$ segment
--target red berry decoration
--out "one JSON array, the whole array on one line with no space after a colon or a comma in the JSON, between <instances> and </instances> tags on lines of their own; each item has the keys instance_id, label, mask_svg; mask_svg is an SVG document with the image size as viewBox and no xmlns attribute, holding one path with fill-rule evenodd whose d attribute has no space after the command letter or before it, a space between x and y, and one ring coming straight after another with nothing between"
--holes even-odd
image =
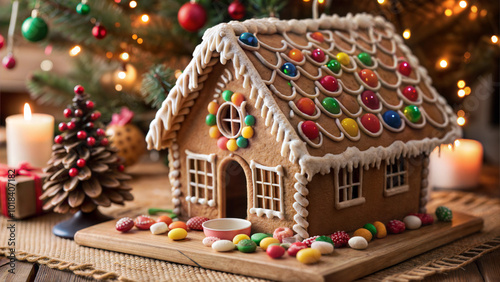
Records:
<instances>
[{"instance_id":1,"label":"red berry decoration","mask_svg":"<svg viewBox=\"0 0 500 282\"><path fill-rule=\"evenodd\" d=\"M408 62L404 61L402 61L399 65L398 69L400 73L406 76L409 76L411 74L412 70L412 68Z\"/></svg>"},{"instance_id":2,"label":"red berry decoration","mask_svg":"<svg viewBox=\"0 0 500 282\"><path fill-rule=\"evenodd\" d=\"M306 121L302 123L301 127L302 131L306 137L312 140L316 139L319 135L319 130L315 122L311 121Z\"/></svg>"},{"instance_id":3,"label":"red berry decoration","mask_svg":"<svg viewBox=\"0 0 500 282\"><path fill-rule=\"evenodd\" d=\"M378 83L378 78L374 72L372 70L368 69L364 69L359 72L359 75L362 81L366 83L368 85L372 87L376 87Z\"/></svg>"},{"instance_id":4,"label":"red berry decoration","mask_svg":"<svg viewBox=\"0 0 500 282\"><path fill-rule=\"evenodd\" d=\"M76 163L78 167L83 168L86 164L86 163L85 159L81 158L79 159L78 159Z\"/></svg>"},{"instance_id":5,"label":"red berry decoration","mask_svg":"<svg viewBox=\"0 0 500 282\"><path fill-rule=\"evenodd\" d=\"M297 108L302 112L306 114L311 116L312 115L315 113L315 105L313 101L309 98L304 97L300 99L296 102L296 104Z\"/></svg>"},{"instance_id":6,"label":"red berry decoration","mask_svg":"<svg viewBox=\"0 0 500 282\"><path fill-rule=\"evenodd\" d=\"M370 113L365 113L361 118L361 122L364 127L370 132L373 133L377 133L380 129L381 128L379 119L375 115Z\"/></svg>"},{"instance_id":7,"label":"red berry decoration","mask_svg":"<svg viewBox=\"0 0 500 282\"><path fill-rule=\"evenodd\" d=\"M320 32L315 32L311 34L311 38L312 38L317 41L321 43L324 42L324 37L322 33Z\"/></svg>"},{"instance_id":8,"label":"red berry decoration","mask_svg":"<svg viewBox=\"0 0 500 282\"><path fill-rule=\"evenodd\" d=\"M98 23L92 28L92 35L97 39L102 39L106 37L107 33L107 32L106 28Z\"/></svg>"},{"instance_id":9,"label":"red berry decoration","mask_svg":"<svg viewBox=\"0 0 500 282\"><path fill-rule=\"evenodd\" d=\"M88 100L87 102L86 100L86 105L87 109L93 109L94 107L95 106L93 101Z\"/></svg>"},{"instance_id":10,"label":"red berry decoration","mask_svg":"<svg viewBox=\"0 0 500 282\"><path fill-rule=\"evenodd\" d=\"M77 176L79 172L78 169L74 168L71 168L68 173L70 177L73 177Z\"/></svg>"},{"instance_id":11,"label":"red berry decoration","mask_svg":"<svg viewBox=\"0 0 500 282\"><path fill-rule=\"evenodd\" d=\"M311 57L312 57L314 61L319 62L319 63L324 61L326 57L324 53L321 49L318 48L313 51Z\"/></svg>"},{"instance_id":12,"label":"red berry decoration","mask_svg":"<svg viewBox=\"0 0 500 282\"><path fill-rule=\"evenodd\" d=\"M5 68L8 69L13 69L16 65L16 61L12 54L8 54L2 59L2 63Z\"/></svg>"},{"instance_id":13,"label":"red berry decoration","mask_svg":"<svg viewBox=\"0 0 500 282\"><path fill-rule=\"evenodd\" d=\"M339 86L338 87L338 82L336 78L332 76L328 75L321 78L320 83L326 90L333 92L337 91Z\"/></svg>"},{"instance_id":14,"label":"red berry decoration","mask_svg":"<svg viewBox=\"0 0 500 282\"><path fill-rule=\"evenodd\" d=\"M189 219L186 223L187 227L192 230L203 230L202 224L209 219L205 217L196 216Z\"/></svg>"},{"instance_id":15,"label":"red berry decoration","mask_svg":"<svg viewBox=\"0 0 500 282\"><path fill-rule=\"evenodd\" d=\"M138 216L134 221L134 223L137 228L141 230L149 230L150 226L157 222L148 216L144 215L140 215L142 216Z\"/></svg>"},{"instance_id":16,"label":"red berry decoration","mask_svg":"<svg viewBox=\"0 0 500 282\"><path fill-rule=\"evenodd\" d=\"M340 248L348 245L348 240L349 242L350 236L344 231L337 231L330 235L331 240L332 239L335 248Z\"/></svg>"},{"instance_id":17,"label":"red berry decoration","mask_svg":"<svg viewBox=\"0 0 500 282\"><path fill-rule=\"evenodd\" d=\"M64 116L67 118L71 117L72 113L72 110L68 108L66 108L63 112Z\"/></svg>"},{"instance_id":18,"label":"red berry decoration","mask_svg":"<svg viewBox=\"0 0 500 282\"><path fill-rule=\"evenodd\" d=\"M403 222L399 220L391 220L390 222L386 224L387 231L392 234L398 234L404 232L406 228L404 222Z\"/></svg>"},{"instance_id":19,"label":"red berry decoration","mask_svg":"<svg viewBox=\"0 0 500 282\"><path fill-rule=\"evenodd\" d=\"M117 221L116 225L115 226L116 230L122 232L127 232L133 228L134 226L134 221L129 217L124 217Z\"/></svg>"},{"instance_id":20,"label":"red berry decoration","mask_svg":"<svg viewBox=\"0 0 500 282\"><path fill-rule=\"evenodd\" d=\"M100 143L101 145L106 146L109 144L109 140L107 138L103 138Z\"/></svg>"},{"instance_id":21,"label":"red berry decoration","mask_svg":"<svg viewBox=\"0 0 500 282\"><path fill-rule=\"evenodd\" d=\"M58 124L58 127L59 131L63 132L64 131L68 129L67 125L65 124L67 123L62 122Z\"/></svg>"},{"instance_id":22,"label":"red berry decoration","mask_svg":"<svg viewBox=\"0 0 500 282\"><path fill-rule=\"evenodd\" d=\"M311 237L310 237L306 239L303 240L302 243L306 244L308 248L309 246L310 248L311 244L320 236L313 236Z\"/></svg>"},{"instance_id":23,"label":"red berry decoration","mask_svg":"<svg viewBox=\"0 0 500 282\"><path fill-rule=\"evenodd\" d=\"M95 121L96 120L100 118L101 117L101 113L99 111L95 111L95 112L91 114L91 120Z\"/></svg>"},{"instance_id":24,"label":"red berry decoration","mask_svg":"<svg viewBox=\"0 0 500 282\"><path fill-rule=\"evenodd\" d=\"M228 7L228 12L230 17L235 20L239 20L243 18L246 12L246 9L244 5L239 2L239 0L235 0L235 1L231 3Z\"/></svg>"},{"instance_id":25,"label":"red berry decoration","mask_svg":"<svg viewBox=\"0 0 500 282\"><path fill-rule=\"evenodd\" d=\"M422 222L422 225L430 225L434 223L434 219L432 215L431 214L421 213L411 213L408 215L413 215L419 217Z\"/></svg>"},{"instance_id":26,"label":"red berry decoration","mask_svg":"<svg viewBox=\"0 0 500 282\"><path fill-rule=\"evenodd\" d=\"M67 128L70 130L72 130L76 128L76 123L73 121L71 121L67 123Z\"/></svg>"},{"instance_id":27,"label":"red berry decoration","mask_svg":"<svg viewBox=\"0 0 500 282\"><path fill-rule=\"evenodd\" d=\"M408 86L404 88L403 93L404 96L411 101L416 102L418 98L418 93L416 89L412 86Z\"/></svg>"},{"instance_id":28,"label":"red berry decoration","mask_svg":"<svg viewBox=\"0 0 500 282\"><path fill-rule=\"evenodd\" d=\"M204 7L197 3L193 2L189 2L183 5L180 9L178 13L178 20L181 27L190 32L196 32L205 25L207 19L207 15Z\"/></svg>"},{"instance_id":29,"label":"red berry decoration","mask_svg":"<svg viewBox=\"0 0 500 282\"><path fill-rule=\"evenodd\" d=\"M74 111L76 117L82 117L83 115L83 111L80 109L76 109L75 112Z\"/></svg>"},{"instance_id":30,"label":"red berry decoration","mask_svg":"<svg viewBox=\"0 0 500 282\"><path fill-rule=\"evenodd\" d=\"M291 256L296 256L297 252L301 250L302 249L308 248L308 245L306 243L300 242L294 242L288 249L288 254ZM312 242L311 243L312 245Z\"/></svg>"},{"instance_id":31,"label":"red berry decoration","mask_svg":"<svg viewBox=\"0 0 500 282\"><path fill-rule=\"evenodd\" d=\"M88 122L86 125L86 127L90 129L94 128L94 123L92 122Z\"/></svg>"},{"instance_id":32,"label":"red berry decoration","mask_svg":"<svg viewBox=\"0 0 500 282\"><path fill-rule=\"evenodd\" d=\"M95 138L93 137L88 137L87 140L87 145L90 146L94 146L96 142Z\"/></svg>"},{"instance_id":33,"label":"red berry decoration","mask_svg":"<svg viewBox=\"0 0 500 282\"><path fill-rule=\"evenodd\" d=\"M79 139L83 139L87 138L87 133L84 131L78 131L77 134L77 138Z\"/></svg>"},{"instance_id":34,"label":"red berry decoration","mask_svg":"<svg viewBox=\"0 0 500 282\"><path fill-rule=\"evenodd\" d=\"M364 104L369 108L375 110L379 108L380 104L379 100L375 93L374 92L370 90L367 90L362 93L361 98Z\"/></svg>"},{"instance_id":35,"label":"red berry decoration","mask_svg":"<svg viewBox=\"0 0 500 282\"><path fill-rule=\"evenodd\" d=\"M267 247L266 252L268 256L274 259L277 259L281 257L285 254L286 250L282 246L276 245L272 245Z\"/></svg>"},{"instance_id":36,"label":"red berry decoration","mask_svg":"<svg viewBox=\"0 0 500 282\"><path fill-rule=\"evenodd\" d=\"M58 144L62 144L63 140L63 137L61 135L57 135L56 137L55 135L54 142Z\"/></svg>"},{"instance_id":37,"label":"red berry decoration","mask_svg":"<svg viewBox=\"0 0 500 282\"><path fill-rule=\"evenodd\" d=\"M119 171L122 172L123 172L125 168L124 165L119 165L118 168Z\"/></svg>"},{"instance_id":38,"label":"red berry decoration","mask_svg":"<svg viewBox=\"0 0 500 282\"><path fill-rule=\"evenodd\" d=\"M74 93L78 95L80 95L84 93L84 87L80 85L76 85L74 88Z\"/></svg>"},{"instance_id":39,"label":"red berry decoration","mask_svg":"<svg viewBox=\"0 0 500 282\"><path fill-rule=\"evenodd\" d=\"M100 136L104 136L105 135L105 131L103 129L99 128L96 130L97 135Z\"/></svg>"}]
</instances>

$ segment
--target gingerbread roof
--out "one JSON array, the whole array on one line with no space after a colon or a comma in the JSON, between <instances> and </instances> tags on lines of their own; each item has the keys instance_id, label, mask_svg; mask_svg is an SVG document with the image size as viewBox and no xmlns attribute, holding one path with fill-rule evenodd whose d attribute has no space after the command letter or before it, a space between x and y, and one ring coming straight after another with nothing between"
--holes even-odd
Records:
<instances>
[{"instance_id":1,"label":"gingerbread roof","mask_svg":"<svg viewBox=\"0 0 500 282\"><path fill-rule=\"evenodd\" d=\"M169 146L176 137L176 133L198 94L212 66L219 61L223 64L232 61L236 78L243 77L244 86L249 88L250 99L256 99L256 104L272 134L282 143L281 154L298 163L310 179L316 172L327 173L332 168L378 165L384 160L392 160L400 156L414 156L432 151L439 144L452 142L462 134L451 109L431 85L431 79L399 35L395 34L393 26L382 18L364 14L353 16L323 16L319 19L281 21L276 19L251 20L221 24L208 30L193 55L193 59L170 92L151 124L147 139L149 148L161 149Z\"/></svg>"}]
</instances>

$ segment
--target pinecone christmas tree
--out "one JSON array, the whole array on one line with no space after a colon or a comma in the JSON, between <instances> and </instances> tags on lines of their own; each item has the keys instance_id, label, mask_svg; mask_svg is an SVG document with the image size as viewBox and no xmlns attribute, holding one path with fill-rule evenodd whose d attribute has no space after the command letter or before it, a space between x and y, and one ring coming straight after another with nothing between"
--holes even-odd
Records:
<instances>
[{"instance_id":1,"label":"pinecone christmas tree","mask_svg":"<svg viewBox=\"0 0 500 282\"><path fill-rule=\"evenodd\" d=\"M72 105L64 110L64 116L71 119L68 123L59 123L59 129L63 134L55 136L55 143L52 148L52 156L45 171L51 174L43 186L44 192L40 198L47 201L43 208L45 210L53 210L59 213L76 212L80 210L85 213L90 213L100 206L108 207L113 203L123 205L124 201L133 201L133 195L129 192L132 188L123 182L132 178L123 172L124 167L117 155L116 149L110 146L109 142L105 135L102 123L98 121L100 117L100 112L94 110L94 104L81 86L77 85L74 89L75 94Z\"/></svg>"}]
</instances>

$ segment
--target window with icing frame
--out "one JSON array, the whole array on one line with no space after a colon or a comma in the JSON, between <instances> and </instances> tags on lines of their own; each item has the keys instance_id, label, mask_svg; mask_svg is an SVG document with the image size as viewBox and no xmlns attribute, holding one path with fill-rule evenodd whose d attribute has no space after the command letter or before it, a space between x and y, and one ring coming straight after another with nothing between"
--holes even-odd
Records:
<instances>
[{"instance_id":1,"label":"window with icing frame","mask_svg":"<svg viewBox=\"0 0 500 282\"><path fill-rule=\"evenodd\" d=\"M282 166L270 167L259 164L252 160L250 164L252 172L253 200L253 206L250 210L250 213L259 216L265 215L269 218L276 217L280 219L284 219L283 180L284 174L284 170Z\"/></svg>"},{"instance_id":2,"label":"window with icing frame","mask_svg":"<svg viewBox=\"0 0 500 282\"><path fill-rule=\"evenodd\" d=\"M335 181L335 207L338 209L342 209L358 205L365 203L365 199L362 195L362 176L363 170L360 166L356 168L352 168L352 171L350 171L346 168L341 168L335 176L334 183Z\"/></svg>"},{"instance_id":3,"label":"window with icing frame","mask_svg":"<svg viewBox=\"0 0 500 282\"><path fill-rule=\"evenodd\" d=\"M216 207L216 178L215 161L216 155L214 154L207 155L194 153L187 150L185 152L187 156L186 159L188 191L186 197L186 201L195 204L195 203L205 205L212 207Z\"/></svg>"},{"instance_id":4,"label":"window with icing frame","mask_svg":"<svg viewBox=\"0 0 500 282\"><path fill-rule=\"evenodd\" d=\"M227 138L235 138L239 136L243 126L243 119L242 121L243 114L240 109L230 102L226 102L219 107L217 114L217 126L220 132Z\"/></svg>"},{"instance_id":5,"label":"window with icing frame","mask_svg":"<svg viewBox=\"0 0 500 282\"><path fill-rule=\"evenodd\" d=\"M385 171L384 196L387 197L395 195L409 191L408 178L408 163L405 158L401 157L396 159L394 163L386 162Z\"/></svg>"}]
</instances>

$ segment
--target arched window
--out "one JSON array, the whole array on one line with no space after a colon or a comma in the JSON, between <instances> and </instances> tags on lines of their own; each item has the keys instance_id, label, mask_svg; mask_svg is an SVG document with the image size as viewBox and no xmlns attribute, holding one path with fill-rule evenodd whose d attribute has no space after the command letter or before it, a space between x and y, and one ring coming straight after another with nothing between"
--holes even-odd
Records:
<instances>
[{"instance_id":1,"label":"arched window","mask_svg":"<svg viewBox=\"0 0 500 282\"><path fill-rule=\"evenodd\" d=\"M240 111L234 104L228 102L221 105L218 111L217 116L217 125L220 131L225 137L230 138L236 138L240 133L242 126L242 115Z\"/></svg>"}]
</instances>

